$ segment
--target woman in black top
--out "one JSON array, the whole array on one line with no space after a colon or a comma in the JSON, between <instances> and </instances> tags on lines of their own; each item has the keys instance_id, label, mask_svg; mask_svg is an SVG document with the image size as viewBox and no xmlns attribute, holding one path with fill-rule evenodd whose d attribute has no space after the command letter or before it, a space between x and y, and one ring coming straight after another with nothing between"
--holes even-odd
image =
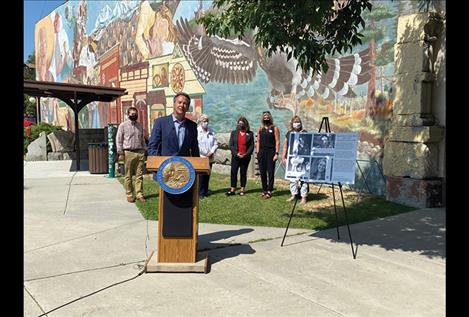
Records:
<instances>
[{"instance_id":1,"label":"woman in black top","mask_svg":"<svg viewBox=\"0 0 469 317\"><path fill-rule=\"evenodd\" d=\"M245 117L241 116L237 122L237 129L231 132L229 143L230 150L232 155L231 160L231 189L225 194L228 196L235 195L237 180L238 168L240 172L240 195L245 196L245 188L247 181L247 170L250 162L254 147L254 135L250 128L248 121Z\"/></svg>"},{"instance_id":2,"label":"woman in black top","mask_svg":"<svg viewBox=\"0 0 469 317\"><path fill-rule=\"evenodd\" d=\"M257 139L256 148L262 185L262 193L261 197L265 199L271 198L274 184L274 180L275 164L278 158L280 141L280 136L279 129L273 123L273 119L271 114L268 110L262 113L262 121L257 134Z\"/></svg>"}]
</instances>

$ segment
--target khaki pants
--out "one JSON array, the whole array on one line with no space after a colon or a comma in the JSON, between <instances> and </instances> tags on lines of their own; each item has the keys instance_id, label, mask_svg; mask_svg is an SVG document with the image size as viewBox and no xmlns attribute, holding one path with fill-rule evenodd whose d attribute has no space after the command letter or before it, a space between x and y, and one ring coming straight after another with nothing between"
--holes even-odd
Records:
<instances>
[{"instance_id":1,"label":"khaki pants","mask_svg":"<svg viewBox=\"0 0 469 317\"><path fill-rule=\"evenodd\" d=\"M140 150L136 151L124 151L124 164L125 168L124 185L126 192L127 197L133 197L132 175L135 175L135 192L137 198L143 195L143 172L145 156L145 150Z\"/></svg>"}]
</instances>

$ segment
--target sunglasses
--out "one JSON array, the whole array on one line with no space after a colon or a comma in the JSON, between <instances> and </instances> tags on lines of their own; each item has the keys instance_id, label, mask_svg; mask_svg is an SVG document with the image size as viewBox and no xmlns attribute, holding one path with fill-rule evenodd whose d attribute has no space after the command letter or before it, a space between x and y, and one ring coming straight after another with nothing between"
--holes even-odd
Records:
<instances>
[{"instance_id":1,"label":"sunglasses","mask_svg":"<svg viewBox=\"0 0 469 317\"><path fill-rule=\"evenodd\" d=\"M271 114L270 111L265 111L261 114Z\"/></svg>"}]
</instances>

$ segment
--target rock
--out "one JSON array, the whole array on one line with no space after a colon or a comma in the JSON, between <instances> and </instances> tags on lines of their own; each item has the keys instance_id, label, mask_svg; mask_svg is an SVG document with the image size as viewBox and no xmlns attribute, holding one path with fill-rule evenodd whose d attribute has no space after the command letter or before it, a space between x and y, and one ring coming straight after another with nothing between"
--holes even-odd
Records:
<instances>
[{"instance_id":1,"label":"rock","mask_svg":"<svg viewBox=\"0 0 469 317\"><path fill-rule=\"evenodd\" d=\"M220 149L229 150L229 143L230 133L217 133L216 135L219 148Z\"/></svg>"},{"instance_id":2,"label":"rock","mask_svg":"<svg viewBox=\"0 0 469 317\"><path fill-rule=\"evenodd\" d=\"M59 130L61 131L55 131L47 135L47 137L50 143L52 150L52 152L58 152L62 153L75 151L74 150L74 133L73 133L69 131Z\"/></svg>"},{"instance_id":3,"label":"rock","mask_svg":"<svg viewBox=\"0 0 469 317\"><path fill-rule=\"evenodd\" d=\"M214 162L218 164L229 165L231 164L231 151L229 150L221 149L219 147L215 153L215 157Z\"/></svg>"},{"instance_id":4,"label":"rock","mask_svg":"<svg viewBox=\"0 0 469 317\"><path fill-rule=\"evenodd\" d=\"M47 161L47 141L46 134L45 132L41 132L38 138L28 145L28 152L27 152L25 160L28 161Z\"/></svg>"}]
</instances>

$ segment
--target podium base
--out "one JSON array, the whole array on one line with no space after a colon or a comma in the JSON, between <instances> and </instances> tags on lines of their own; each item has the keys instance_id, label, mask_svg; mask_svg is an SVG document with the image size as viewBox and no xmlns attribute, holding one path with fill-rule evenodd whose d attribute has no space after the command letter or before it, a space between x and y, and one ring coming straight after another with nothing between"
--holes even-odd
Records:
<instances>
[{"instance_id":1,"label":"podium base","mask_svg":"<svg viewBox=\"0 0 469 317\"><path fill-rule=\"evenodd\" d=\"M197 261L194 263L161 263L157 262L157 254L153 251L147 260L145 264L145 273L166 272L184 272L203 273L207 273L208 259L208 252L197 252Z\"/></svg>"}]
</instances>

